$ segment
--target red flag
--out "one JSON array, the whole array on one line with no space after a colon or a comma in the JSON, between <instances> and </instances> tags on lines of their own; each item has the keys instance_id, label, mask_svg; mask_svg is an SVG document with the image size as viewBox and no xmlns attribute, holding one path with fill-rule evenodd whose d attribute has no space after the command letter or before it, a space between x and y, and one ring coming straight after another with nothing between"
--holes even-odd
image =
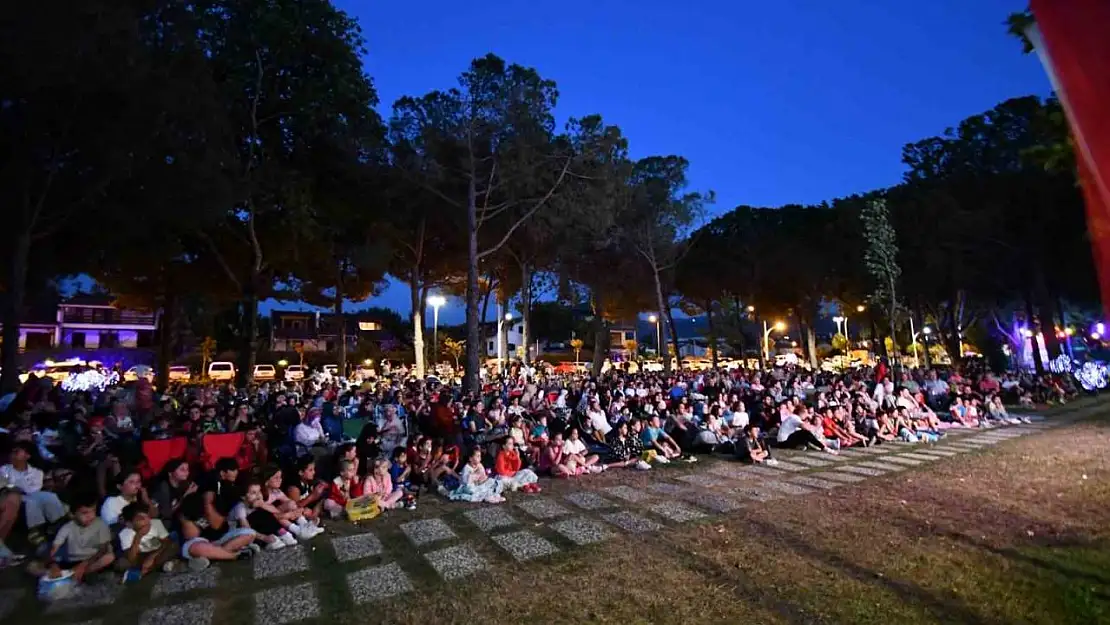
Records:
<instances>
[{"instance_id":1,"label":"red flag","mask_svg":"<svg viewBox=\"0 0 1110 625\"><path fill-rule=\"evenodd\" d=\"M1110 19L1110 0L1031 0L1031 7L1037 24L1031 37L1052 80L1069 120L1074 140L1080 179L1086 200L1089 228L1104 311L1110 317L1110 113Z\"/></svg>"}]
</instances>

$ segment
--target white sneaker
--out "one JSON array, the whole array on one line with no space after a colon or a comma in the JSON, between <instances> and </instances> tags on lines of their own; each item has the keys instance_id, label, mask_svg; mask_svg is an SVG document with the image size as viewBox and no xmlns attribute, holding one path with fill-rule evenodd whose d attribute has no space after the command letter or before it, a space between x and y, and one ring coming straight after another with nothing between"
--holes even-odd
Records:
<instances>
[{"instance_id":1,"label":"white sneaker","mask_svg":"<svg viewBox=\"0 0 1110 625\"><path fill-rule=\"evenodd\" d=\"M268 551L274 551L282 549L287 546L285 542L279 537L275 536L273 541L267 544L265 549Z\"/></svg>"},{"instance_id":2,"label":"white sneaker","mask_svg":"<svg viewBox=\"0 0 1110 625\"><path fill-rule=\"evenodd\" d=\"M324 528L313 523L308 527L306 528L305 533L308 539L314 538L319 535L325 532Z\"/></svg>"},{"instance_id":3,"label":"white sneaker","mask_svg":"<svg viewBox=\"0 0 1110 625\"><path fill-rule=\"evenodd\" d=\"M669 464L670 462L671 461L664 456L660 455L655 458L657 463L665 464Z\"/></svg>"},{"instance_id":4,"label":"white sneaker","mask_svg":"<svg viewBox=\"0 0 1110 625\"><path fill-rule=\"evenodd\" d=\"M765 464L773 466L780 464L778 460L774 458L768 458L764 460L764 464Z\"/></svg>"},{"instance_id":5,"label":"white sneaker","mask_svg":"<svg viewBox=\"0 0 1110 625\"><path fill-rule=\"evenodd\" d=\"M202 557L195 558L188 559L188 567L190 571L197 572L207 569L211 564L209 559Z\"/></svg>"},{"instance_id":6,"label":"white sneaker","mask_svg":"<svg viewBox=\"0 0 1110 625\"><path fill-rule=\"evenodd\" d=\"M640 459L634 466L635 469L642 470L650 470L651 468L650 464Z\"/></svg>"},{"instance_id":7,"label":"white sneaker","mask_svg":"<svg viewBox=\"0 0 1110 625\"><path fill-rule=\"evenodd\" d=\"M287 532L279 535L278 538L287 546L294 546L298 544L295 536L291 532Z\"/></svg>"}]
</instances>

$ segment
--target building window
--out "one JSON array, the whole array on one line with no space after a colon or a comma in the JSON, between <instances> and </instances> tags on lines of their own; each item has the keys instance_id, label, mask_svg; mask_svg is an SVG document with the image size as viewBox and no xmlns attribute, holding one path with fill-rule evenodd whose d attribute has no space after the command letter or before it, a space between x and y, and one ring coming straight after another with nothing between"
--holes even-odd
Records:
<instances>
[{"instance_id":1,"label":"building window","mask_svg":"<svg viewBox=\"0 0 1110 625\"><path fill-rule=\"evenodd\" d=\"M325 345L326 351L330 352L334 351L336 347L336 343L333 341L326 341Z\"/></svg>"},{"instance_id":2,"label":"building window","mask_svg":"<svg viewBox=\"0 0 1110 625\"><path fill-rule=\"evenodd\" d=\"M99 340L99 348L114 348L119 347L120 342L118 333L113 331L105 331L100 333Z\"/></svg>"},{"instance_id":3,"label":"building window","mask_svg":"<svg viewBox=\"0 0 1110 625\"><path fill-rule=\"evenodd\" d=\"M307 320L302 317L283 317L281 325L283 329L302 330L306 328L307 324Z\"/></svg>"},{"instance_id":4,"label":"building window","mask_svg":"<svg viewBox=\"0 0 1110 625\"><path fill-rule=\"evenodd\" d=\"M358 327L360 331L376 331L381 330L381 324L376 322L370 321L358 321Z\"/></svg>"},{"instance_id":5,"label":"building window","mask_svg":"<svg viewBox=\"0 0 1110 625\"><path fill-rule=\"evenodd\" d=\"M71 347L80 349L85 347L86 343L86 332L73 332L70 336L70 343Z\"/></svg>"},{"instance_id":6,"label":"building window","mask_svg":"<svg viewBox=\"0 0 1110 625\"><path fill-rule=\"evenodd\" d=\"M493 340L488 342L487 351L491 353L494 349L494 344Z\"/></svg>"},{"instance_id":7,"label":"building window","mask_svg":"<svg viewBox=\"0 0 1110 625\"><path fill-rule=\"evenodd\" d=\"M25 336L25 349L30 350L47 349L52 347L53 334L46 332L27 332Z\"/></svg>"}]
</instances>

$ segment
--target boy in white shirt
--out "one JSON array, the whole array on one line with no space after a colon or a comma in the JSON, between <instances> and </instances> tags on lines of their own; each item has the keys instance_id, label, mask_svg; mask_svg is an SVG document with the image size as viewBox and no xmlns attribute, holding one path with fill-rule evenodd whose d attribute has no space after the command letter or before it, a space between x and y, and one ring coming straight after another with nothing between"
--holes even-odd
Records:
<instances>
[{"instance_id":1,"label":"boy in white shirt","mask_svg":"<svg viewBox=\"0 0 1110 625\"><path fill-rule=\"evenodd\" d=\"M120 546L128 568L123 577L123 583L136 582L154 569L161 567L164 571L169 572L173 570L179 548L172 538L161 520L152 518L149 506L141 501L128 504L122 511L120 517L126 526L119 533Z\"/></svg>"}]
</instances>

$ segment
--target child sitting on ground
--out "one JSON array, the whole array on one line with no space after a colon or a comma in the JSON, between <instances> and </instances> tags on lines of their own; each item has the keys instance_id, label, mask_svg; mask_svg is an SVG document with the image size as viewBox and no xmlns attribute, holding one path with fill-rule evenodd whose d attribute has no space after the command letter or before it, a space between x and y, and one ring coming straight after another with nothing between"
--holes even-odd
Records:
<instances>
[{"instance_id":1,"label":"child sitting on ground","mask_svg":"<svg viewBox=\"0 0 1110 625\"><path fill-rule=\"evenodd\" d=\"M239 526L253 529L256 533L256 540L266 545L267 549L272 550L280 549L286 546L293 546L297 544L296 536L288 530L278 518L286 515L267 502L262 489L262 482L252 481L248 486L243 498L243 502L246 512L244 522Z\"/></svg>"},{"instance_id":2,"label":"child sitting on ground","mask_svg":"<svg viewBox=\"0 0 1110 625\"><path fill-rule=\"evenodd\" d=\"M285 529L296 537L302 540L308 540L325 531L314 522L307 519L296 503L288 498L281 490L283 479L282 471L276 467L266 467L261 470L261 475L266 479L261 488L264 503L270 510Z\"/></svg>"},{"instance_id":3,"label":"child sitting on ground","mask_svg":"<svg viewBox=\"0 0 1110 625\"><path fill-rule=\"evenodd\" d=\"M501 496L502 486L501 482L488 476L485 468L482 463L481 449L475 448L471 453L460 477L462 483L458 488L448 494L449 499L456 501L499 503L504 502L504 497Z\"/></svg>"},{"instance_id":4,"label":"child sitting on ground","mask_svg":"<svg viewBox=\"0 0 1110 625\"><path fill-rule=\"evenodd\" d=\"M366 479L363 486L363 493L373 497L381 510L386 510L404 507L404 494L402 489L394 487L390 471L390 463L383 459L379 459L374 462L371 474Z\"/></svg>"},{"instance_id":5,"label":"child sitting on ground","mask_svg":"<svg viewBox=\"0 0 1110 625\"><path fill-rule=\"evenodd\" d=\"M107 524L97 516L95 497L86 495L74 501L72 519L61 527L54 540L48 559L49 578L56 578L60 576L63 569L72 570L75 581L82 582L86 576L103 570L112 565L115 559L111 546L111 533Z\"/></svg>"},{"instance_id":6,"label":"child sitting on ground","mask_svg":"<svg viewBox=\"0 0 1110 625\"><path fill-rule=\"evenodd\" d=\"M178 551L178 547L160 519L152 518L150 506L143 502L134 502L124 507L120 515L124 525L119 534L119 540L123 555L122 560L128 567L123 577L123 583L135 582L160 566L164 572L174 571Z\"/></svg>"},{"instance_id":7,"label":"child sitting on ground","mask_svg":"<svg viewBox=\"0 0 1110 625\"><path fill-rule=\"evenodd\" d=\"M339 462L338 470L339 474L333 480L329 487L328 497L325 501L325 509L332 519L342 518L346 507L349 501L363 496L364 492L363 483L358 479L356 465L350 460L344 459Z\"/></svg>"}]
</instances>

